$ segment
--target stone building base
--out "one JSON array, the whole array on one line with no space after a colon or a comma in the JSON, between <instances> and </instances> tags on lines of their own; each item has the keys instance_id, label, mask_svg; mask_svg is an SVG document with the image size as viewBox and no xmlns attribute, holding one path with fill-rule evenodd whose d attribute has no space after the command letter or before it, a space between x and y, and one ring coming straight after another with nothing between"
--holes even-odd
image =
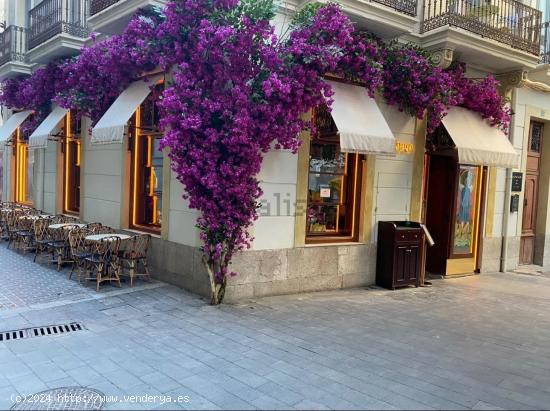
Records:
<instances>
[{"instance_id":1,"label":"stone building base","mask_svg":"<svg viewBox=\"0 0 550 411\"><path fill-rule=\"evenodd\" d=\"M248 251L237 254L234 258L231 270L238 274L229 280L225 302L235 302L267 296L358 287L375 284L376 256L376 245L356 244L352 245L308 246L299 248L255 251ZM197 248L154 238L150 254L151 271L157 279L177 286L203 296L209 296L210 290L207 273L203 264L201 251ZM480 272L500 272L502 238L484 238ZM513 270L518 266L519 256L519 237L509 237L508 242L508 269Z\"/></svg>"},{"instance_id":2,"label":"stone building base","mask_svg":"<svg viewBox=\"0 0 550 411\"><path fill-rule=\"evenodd\" d=\"M240 253L235 256L231 270L239 274L229 280L225 302L235 302L265 296L347 288L371 285L375 283L375 272L376 252L375 245L318 246L289 249L250 251ZM201 251L197 248L178 244L154 238L150 253L150 266L155 278L204 296L209 296L209 286L207 274L201 259Z\"/></svg>"}]
</instances>

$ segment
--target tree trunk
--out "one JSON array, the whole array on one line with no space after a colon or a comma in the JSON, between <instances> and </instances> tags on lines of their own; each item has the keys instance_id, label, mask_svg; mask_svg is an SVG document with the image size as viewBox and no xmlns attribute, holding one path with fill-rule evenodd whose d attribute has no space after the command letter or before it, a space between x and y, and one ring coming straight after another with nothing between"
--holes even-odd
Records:
<instances>
[{"instance_id":1,"label":"tree trunk","mask_svg":"<svg viewBox=\"0 0 550 411\"><path fill-rule=\"evenodd\" d=\"M215 274L217 271L215 265L220 265L220 262L215 262L204 257L203 260L207 270L209 278L211 290L211 298L210 305L219 305L222 303L225 296L225 292L227 283L226 277L224 277L222 283L219 283L216 281Z\"/></svg>"}]
</instances>

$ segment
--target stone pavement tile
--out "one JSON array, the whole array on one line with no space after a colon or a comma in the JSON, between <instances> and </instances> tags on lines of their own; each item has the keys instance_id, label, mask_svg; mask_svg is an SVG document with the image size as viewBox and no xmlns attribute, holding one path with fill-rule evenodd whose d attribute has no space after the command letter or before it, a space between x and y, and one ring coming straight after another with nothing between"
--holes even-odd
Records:
<instances>
[{"instance_id":1,"label":"stone pavement tile","mask_svg":"<svg viewBox=\"0 0 550 411\"><path fill-rule=\"evenodd\" d=\"M65 372L57 365L50 361L46 362L41 362L34 364L30 364L29 366L38 377L43 381L47 383L53 381L69 377L69 375Z\"/></svg>"},{"instance_id":2,"label":"stone pavement tile","mask_svg":"<svg viewBox=\"0 0 550 411\"><path fill-rule=\"evenodd\" d=\"M72 387L79 386L79 385L74 379L70 377L60 379L46 382L46 385L51 389L59 388L64 387Z\"/></svg>"},{"instance_id":3,"label":"stone pavement tile","mask_svg":"<svg viewBox=\"0 0 550 411\"><path fill-rule=\"evenodd\" d=\"M181 385L173 379L164 374L160 372L153 372L153 373L145 375L138 377L144 382L155 388L157 390L162 393L165 393L174 390Z\"/></svg>"},{"instance_id":4,"label":"stone pavement tile","mask_svg":"<svg viewBox=\"0 0 550 411\"><path fill-rule=\"evenodd\" d=\"M75 355L69 352L68 354L64 354L56 356L50 358L52 362L58 365L62 370L67 371L79 368L85 367L87 364Z\"/></svg>"},{"instance_id":5,"label":"stone pavement tile","mask_svg":"<svg viewBox=\"0 0 550 411\"><path fill-rule=\"evenodd\" d=\"M157 370L156 366L149 365L143 362L139 359L130 360L126 359L118 361L116 358L111 357L111 361L112 360L117 363L123 370L135 375L146 375L156 371ZM159 358L156 362L158 363Z\"/></svg>"},{"instance_id":6,"label":"stone pavement tile","mask_svg":"<svg viewBox=\"0 0 550 411\"><path fill-rule=\"evenodd\" d=\"M303 396L284 386L278 384L274 382L268 382L256 388L263 393L271 397L276 398L288 405L291 406L303 400L304 398Z\"/></svg>"},{"instance_id":7,"label":"stone pavement tile","mask_svg":"<svg viewBox=\"0 0 550 411\"><path fill-rule=\"evenodd\" d=\"M104 380L104 376L98 373L91 368L87 366L82 366L84 367L76 368L66 371L69 376L71 377L81 385L83 386L87 386L94 383Z\"/></svg>"},{"instance_id":8,"label":"stone pavement tile","mask_svg":"<svg viewBox=\"0 0 550 411\"><path fill-rule=\"evenodd\" d=\"M27 375L32 375L32 369L26 365L20 362L14 361L12 362L0 363L0 375L10 380L12 379L21 377Z\"/></svg>"},{"instance_id":9,"label":"stone pavement tile","mask_svg":"<svg viewBox=\"0 0 550 411\"><path fill-rule=\"evenodd\" d=\"M9 379L2 375L0 375L0 389L2 388L9 387L11 384L9 380Z\"/></svg>"},{"instance_id":10,"label":"stone pavement tile","mask_svg":"<svg viewBox=\"0 0 550 411\"><path fill-rule=\"evenodd\" d=\"M223 389L215 390L211 387L216 387L216 385L212 385L209 381L198 376L192 376L180 381L184 388L186 387L209 399L213 403L225 409L254 409L254 406L248 402L241 399L235 395Z\"/></svg>"},{"instance_id":11,"label":"stone pavement tile","mask_svg":"<svg viewBox=\"0 0 550 411\"><path fill-rule=\"evenodd\" d=\"M225 374L223 367L219 370L211 370L197 374L198 377L210 382L212 384L223 386L225 390L245 401L249 402L263 394L261 392Z\"/></svg>"},{"instance_id":12,"label":"stone pavement tile","mask_svg":"<svg viewBox=\"0 0 550 411\"><path fill-rule=\"evenodd\" d=\"M3 388L0 388L0 410L9 410L17 401L20 395L18 391L13 387L7 387Z\"/></svg>"},{"instance_id":13,"label":"stone pavement tile","mask_svg":"<svg viewBox=\"0 0 550 411\"><path fill-rule=\"evenodd\" d=\"M261 395L261 396L250 401L253 406L260 410L288 410L295 408L291 407L283 402L266 395Z\"/></svg>"},{"instance_id":14,"label":"stone pavement tile","mask_svg":"<svg viewBox=\"0 0 550 411\"><path fill-rule=\"evenodd\" d=\"M296 404L295 407L296 409L309 410L329 410L332 409L326 406L327 405L320 404L311 400L307 399L305 399Z\"/></svg>"},{"instance_id":15,"label":"stone pavement tile","mask_svg":"<svg viewBox=\"0 0 550 411\"><path fill-rule=\"evenodd\" d=\"M119 365L113 361L107 358L97 358L94 360L90 360L86 361L87 365L89 366L99 373L104 373L116 371L120 369Z\"/></svg>"},{"instance_id":16,"label":"stone pavement tile","mask_svg":"<svg viewBox=\"0 0 550 411\"><path fill-rule=\"evenodd\" d=\"M161 371L169 377L177 381L191 376L196 374L198 370L190 370L183 367L179 364L177 359L173 359L175 360L171 362L164 363L159 367ZM203 369L205 367L200 367Z\"/></svg>"},{"instance_id":17,"label":"stone pavement tile","mask_svg":"<svg viewBox=\"0 0 550 411\"><path fill-rule=\"evenodd\" d=\"M482 402L484 401L478 401L472 408L472 410L503 410L503 408L498 407L488 403Z\"/></svg>"},{"instance_id":18,"label":"stone pavement tile","mask_svg":"<svg viewBox=\"0 0 550 411\"><path fill-rule=\"evenodd\" d=\"M46 390L48 388L46 384L36 376L33 374L22 376L14 379L9 379L14 388L22 395L28 395L35 394L42 391Z\"/></svg>"},{"instance_id":19,"label":"stone pavement tile","mask_svg":"<svg viewBox=\"0 0 550 411\"><path fill-rule=\"evenodd\" d=\"M35 365L42 363L47 363L49 360L48 356L45 355L44 351L37 350L35 351L27 352L19 354L16 354L17 358L22 361L26 364L30 366ZM4 358L3 356L0 358Z\"/></svg>"},{"instance_id":20,"label":"stone pavement tile","mask_svg":"<svg viewBox=\"0 0 550 411\"><path fill-rule=\"evenodd\" d=\"M248 370L233 364L223 369L226 374L231 376L236 379L250 386L251 387L255 388L266 383L268 379Z\"/></svg>"},{"instance_id":21,"label":"stone pavement tile","mask_svg":"<svg viewBox=\"0 0 550 411\"><path fill-rule=\"evenodd\" d=\"M111 372L105 373L102 376L118 387L122 390L126 391L134 387L142 385L143 383L140 379L133 374L127 371L123 370L119 370Z\"/></svg>"}]
</instances>

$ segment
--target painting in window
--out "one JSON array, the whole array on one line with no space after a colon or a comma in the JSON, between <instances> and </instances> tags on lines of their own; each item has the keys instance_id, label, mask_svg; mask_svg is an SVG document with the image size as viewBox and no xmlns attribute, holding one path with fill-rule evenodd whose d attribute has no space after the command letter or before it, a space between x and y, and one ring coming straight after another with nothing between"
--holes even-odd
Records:
<instances>
[{"instance_id":1,"label":"painting in window","mask_svg":"<svg viewBox=\"0 0 550 411\"><path fill-rule=\"evenodd\" d=\"M478 193L479 189L478 184L480 168L475 166L460 165L459 169L457 193L455 207L456 211L455 216L455 224L453 240L453 256L458 258L465 257L471 257L474 253L476 225L475 227Z\"/></svg>"}]
</instances>

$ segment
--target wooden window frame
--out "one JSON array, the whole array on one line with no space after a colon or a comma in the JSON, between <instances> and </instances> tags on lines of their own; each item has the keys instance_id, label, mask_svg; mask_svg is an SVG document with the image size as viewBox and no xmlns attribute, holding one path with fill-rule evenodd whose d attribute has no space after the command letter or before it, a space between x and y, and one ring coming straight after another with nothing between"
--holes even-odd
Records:
<instances>
[{"instance_id":1,"label":"wooden window frame","mask_svg":"<svg viewBox=\"0 0 550 411\"><path fill-rule=\"evenodd\" d=\"M157 129L158 121L158 117L153 114L153 119L154 127L144 127L143 122L143 112L144 102L136 111L129 123L129 144L128 148L131 154L130 199L130 212L129 227L133 229L159 235L162 229L162 221L159 223L147 224L140 220L140 215L142 215L148 201L153 200L153 216L157 215L159 209L162 213L162 206L158 202L158 197L154 194L144 195L146 184L144 176L145 169L150 169L153 173L155 169L152 164L154 146L155 140L161 138L162 134ZM149 179L155 178L150 173ZM159 83L159 87L164 86L163 83ZM163 176L161 169L161 179ZM154 185L150 184L150 189Z\"/></svg>"},{"instance_id":2,"label":"wooden window frame","mask_svg":"<svg viewBox=\"0 0 550 411\"><path fill-rule=\"evenodd\" d=\"M363 155L359 154L345 153L345 168L342 174L342 180L341 191L345 193L344 198L340 197L337 209L338 211L341 205L350 207L351 222L345 223L350 225L346 233L341 234L328 232L322 232L313 234L307 230L308 219L306 215L305 244L317 244L347 242L358 242L360 235L360 226L362 191L362 184L363 166L365 159ZM311 139L308 157L309 157L307 171L308 190L306 211L310 208L309 183L311 174L324 174L312 172L310 166L312 146L318 142L330 144L334 144L334 139L339 139L335 125L332 121L333 125L325 124L327 132L320 131L318 137ZM315 123L317 121L319 111L315 110L313 114ZM325 173L332 175L338 175L338 173ZM313 204L322 205L320 202Z\"/></svg>"},{"instance_id":3,"label":"wooden window frame","mask_svg":"<svg viewBox=\"0 0 550 411\"><path fill-rule=\"evenodd\" d=\"M80 211L80 202L81 168L81 149L80 132L77 119L72 111L68 111L64 121L64 139L61 146L63 157L63 212L67 214L79 215ZM76 175L79 176L77 181Z\"/></svg>"},{"instance_id":4,"label":"wooden window frame","mask_svg":"<svg viewBox=\"0 0 550 411\"><path fill-rule=\"evenodd\" d=\"M13 148L13 154L15 158L14 166L15 172L14 197L15 202L25 205L30 206L34 205L34 201L28 201L26 196L28 175L28 160L29 150L28 143L24 141L21 135L20 128L17 128L14 139ZM34 178L33 174L32 178Z\"/></svg>"}]
</instances>

